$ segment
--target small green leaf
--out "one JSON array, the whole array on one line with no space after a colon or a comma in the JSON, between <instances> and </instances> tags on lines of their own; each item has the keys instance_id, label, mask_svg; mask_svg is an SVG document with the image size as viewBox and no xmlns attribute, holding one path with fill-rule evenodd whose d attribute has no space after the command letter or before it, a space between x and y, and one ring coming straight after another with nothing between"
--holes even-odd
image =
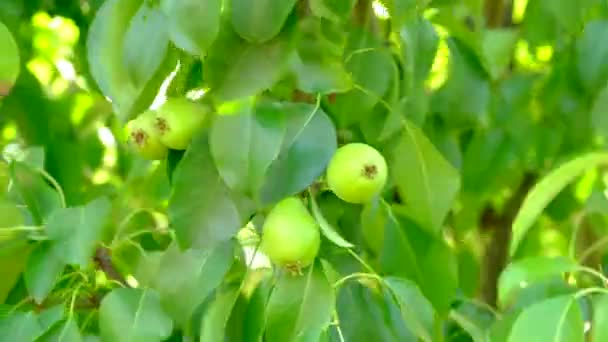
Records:
<instances>
[{"instance_id":1,"label":"small green leaf","mask_svg":"<svg viewBox=\"0 0 608 342\"><path fill-rule=\"evenodd\" d=\"M591 91L595 91L601 88L608 79L608 47L603 43L608 37L608 21L603 20L599 21L591 21L587 23L582 35L577 42L577 64L579 77L585 87Z\"/></svg>"},{"instance_id":2,"label":"small green leaf","mask_svg":"<svg viewBox=\"0 0 608 342\"><path fill-rule=\"evenodd\" d=\"M0 57L0 99L5 96L7 96L17 79L20 69L20 58L17 44L13 36L7 27L0 21L0 51L2 51L2 55Z\"/></svg>"},{"instance_id":3,"label":"small green leaf","mask_svg":"<svg viewBox=\"0 0 608 342\"><path fill-rule=\"evenodd\" d=\"M47 333L41 336L37 341L44 342L79 342L83 341L79 328L75 319L71 318L66 321L54 327Z\"/></svg>"},{"instance_id":4,"label":"small green leaf","mask_svg":"<svg viewBox=\"0 0 608 342\"><path fill-rule=\"evenodd\" d=\"M498 80L504 73L512 60L513 51L518 38L517 31L510 29L490 29L484 31L481 42L481 47L482 63L493 80Z\"/></svg>"},{"instance_id":5,"label":"small green leaf","mask_svg":"<svg viewBox=\"0 0 608 342\"><path fill-rule=\"evenodd\" d=\"M50 214L62 205L61 200L57 192L47 184L41 174L31 167L21 162L13 162L10 167L11 177L14 183L15 189L19 196L27 206L37 224L44 224L49 218Z\"/></svg>"},{"instance_id":6,"label":"small green leaf","mask_svg":"<svg viewBox=\"0 0 608 342\"><path fill-rule=\"evenodd\" d=\"M92 21L87 39L87 55L91 73L101 91L120 107L127 106L137 92L134 85L130 80L123 62L123 41L131 20L141 4L141 0L111 0L103 3Z\"/></svg>"},{"instance_id":7,"label":"small green leaf","mask_svg":"<svg viewBox=\"0 0 608 342\"><path fill-rule=\"evenodd\" d=\"M166 339L171 335L173 327L173 323L166 313L162 310L158 293L152 290L144 289L118 288L114 290L105 296L102 301L99 310L99 323L102 339L105 341L125 342L144 341L162 341Z\"/></svg>"},{"instance_id":8,"label":"small green leaf","mask_svg":"<svg viewBox=\"0 0 608 342\"><path fill-rule=\"evenodd\" d=\"M38 319L41 329L41 333L44 334L49 331L59 322L64 318L65 313L64 304L59 304L44 310L38 315Z\"/></svg>"},{"instance_id":9,"label":"small green leaf","mask_svg":"<svg viewBox=\"0 0 608 342\"><path fill-rule=\"evenodd\" d=\"M528 307L519 315L513 326L509 337L508 342L531 342L544 341L567 342L584 342L584 333L583 320L579 306L575 297L571 295L566 295L545 300Z\"/></svg>"},{"instance_id":10,"label":"small green leaf","mask_svg":"<svg viewBox=\"0 0 608 342\"><path fill-rule=\"evenodd\" d=\"M181 251L177 244L173 244L162 254L157 270L149 282L151 287L158 291L161 299L162 306L178 325L186 324L196 309L213 290L218 287L234 261L234 244L232 240L218 245L212 250L203 251L192 249Z\"/></svg>"},{"instance_id":11,"label":"small green leaf","mask_svg":"<svg viewBox=\"0 0 608 342\"><path fill-rule=\"evenodd\" d=\"M404 129L398 142L393 149L389 159L389 171L407 211L408 215L424 228L434 234L439 234L444 220L460 188L460 177L456 169L448 162L428 139L419 127L404 121Z\"/></svg>"},{"instance_id":12,"label":"small green leaf","mask_svg":"<svg viewBox=\"0 0 608 342\"><path fill-rule=\"evenodd\" d=\"M286 273L278 280L268 301L266 312L266 338L267 342L294 341L308 331L329 326L335 300L335 294L324 273L321 264L317 262L309 267L302 276L292 276Z\"/></svg>"},{"instance_id":13,"label":"small green leaf","mask_svg":"<svg viewBox=\"0 0 608 342\"><path fill-rule=\"evenodd\" d=\"M51 251L58 257L66 263L72 265L79 265L84 269L89 265L97 245L100 240L111 209L110 201L107 198L103 197L90 202L84 206L71 208L63 208L56 211L49 217L47 228L48 235L52 242L52 246Z\"/></svg>"},{"instance_id":14,"label":"small green leaf","mask_svg":"<svg viewBox=\"0 0 608 342\"><path fill-rule=\"evenodd\" d=\"M296 75L298 88L306 93L319 94L341 93L350 90L353 86L353 82L350 75L341 63L337 62L330 63L330 62L323 63L305 62L296 56L292 61L292 68Z\"/></svg>"},{"instance_id":15,"label":"small green leaf","mask_svg":"<svg viewBox=\"0 0 608 342\"><path fill-rule=\"evenodd\" d=\"M446 83L431 97L432 111L440 112L442 117L450 126L459 127L468 127L479 123L487 115L490 102L490 83L487 75L474 51L463 42L454 38L447 39L449 50L449 73Z\"/></svg>"},{"instance_id":16,"label":"small green leaf","mask_svg":"<svg viewBox=\"0 0 608 342\"><path fill-rule=\"evenodd\" d=\"M310 0L310 8L313 14L316 16L334 21L340 21L348 18L356 3L356 0L344 0L340 1L328 0Z\"/></svg>"},{"instance_id":17,"label":"small green leaf","mask_svg":"<svg viewBox=\"0 0 608 342\"><path fill-rule=\"evenodd\" d=\"M214 121L210 135L210 147L213 158L220 174L228 186L235 190L254 198L262 186L266 170L279 154L285 131L285 116L279 111L266 108L254 108L254 98L248 98L243 100L223 104L218 110L221 115ZM236 135L240 139L233 139Z\"/></svg>"},{"instance_id":18,"label":"small green leaf","mask_svg":"<svg viewBox=\"0 0 608 342\"><path fill-rule=\"evenodd\" d=\"M514 256L521 242L540 214L553 199L570 183L584 172L600 165L608 163L608 154L604 153L589 153L567 162L552 171L533 187L527 195L514 220L512 227L512 237L510 247L510 255Z\"/></svg>"},{"instance_id":19,"label":"small green leaf","mask_svg":"<svg viewBox=\"0 0 608 342\"><path fill-rule=\"evenodd\" d=\"M578 266L575 262L565 257L532 257L518 260L508 265L499 277L498 288L498 302L502 305L506 305L513 295L516 290L531 283L545 279L554 276L559 276L565 272L574 271Z\"/></svg>"},{"instance_id":20,"label":"small green leaf","mask_svg":"<svg viewBox=\"0 0 608 342\"><path fill-rule=\"evenodd\" d=\"M315 198L311 194L310 198L310 202L312 210L313 215L319 225L324 236L339 247L348 248L354 247L354 245L343 238L330 223L326 220L318 206Z\"/></svg>"},{"instance_id":21,"label":"small green leaf","mask_svg":"<svg viewBox=\"0 0 608 342\"><path fill-rule=\"evenodd\" d=\"M380 266L385 274L394 275L419 281L422 277L422 270L418 258L407 229L396 219L390 206L385 203L381 203L380 207L375 210L376 222L372 227L365 227L369 230L376 226L381 232L381 238L375 237L381 248L379 259Z\"/></svg>"},{"instance_id":22,"label":"small green leaf","mask_svg":"<svg viewBox=\"0 0 608 342\"><path fill-rule=\"evenodd\" d=\"M142 0L110 0L104 2L96 13L89 29L86 43L88 64L92 76L102 93L112 101L113 108L121 122L125 122L132 116L139 113L148 108L156 96L159 88L166 77L175 67L176 61L176 53L169 49L156 73L143 85L137 86L131 79L124 62L124 41L132 19L142 4ZM149 56L153 58L158 56Z\"/></svg>"},{"instance_id":23,"label":"small green leaf","mask_svg":"<svg viewBox=\"0 0 608 342\"><path fill-rule=\"evenodd\" d=\"M264 316L266 309L268 299L272 289L272 277L266 276L258 285L252 294L247 305L244 322L243 323L243 334L246 338L246 342L257 342L261 341L264 332L265 316Z\"/></svg>"},{"instance_id":24,"label":"small green leaf","mask_svg":"<svg viewBox=\"0 0 608 342\"><path fill-rule=\"evenodd\" d=\"M345 66L347 71L352 75L352 79L355 89L348 92L337 95L333 104L329 107L332 113L336 116L341 127L345 127L358 122L365 118L372 110L377 103L382 99L391 86L394 73L395 63L388 49L384 48L379 40L366 31L356 31L352 32L347 46Z\"/></svg>"},{"instance_id":25,"label":"small green leaf","mask_svg":"<svg viewBox=\"0 0 608 342\"><path fill-rule=\"evenodd\" d=\"M176 169L173 178L173 188L169 203L168 211L171 224L175 230L180 247L184 249L192 247L201 248L212 248L217 244L232 238L242 226L243 219L235 202L230 193L228 188L221 178L214 164L210 149L207 132L195 137Z\"/></svg>"},{"instance_id":26,"label":"small green leaf","mask_svg":"<svg viewBox=\"0 0 608 342\"><path fill-rule=\"evenodd\" d=\"M262 44L250 44L242 41L230 29L224 25L217 39L210 49L203 66L203 76L210 89L210 94L221 101L229 101L244 97L257 95L261 92L270 88L279 80L287 66L292 47L287 37L281 36ZM230 56L229 60L225 56Z\"/></svg>"},{"instance_id":27,"label":"small green leaf","mask_svg":"<svg viewBox=\"0 0 608 342\"><path fill-rule=\"evenodd\" d=\"M382 342L405 341L416 341L416 336L409 331L403 320L402 314L391 295L374 287L369 288L358 282L354 281L344 284L340 289L336 305L339 322L339 327L345 341L359 342L374 341Z\"/></svg>"},{"instance_id":28,"label":"small green leaf","mask_svg":"<svg viewBox=\"0 0 608 342\"><path fill-rule=\"evenodd\" d=\"M274 104L270 106L282 112L286 119L286 126L281 151L268 170L262 190L261 197L263 203L269 204L291 195L295 194L303 190L322 174L337 148L337 140L335 128L328 116L317 106L300 103L286 103L279 105Z\"/></svg>"},{"instance_id":29,"label":"small green leaf","mask_svg":"<svg viewBox=\"0 0 608 342\"><path fill-rule=\"evenodd\" d=\"M169 38L165 23L166 19L159 8L151 8L145 0L131 20L128 28L125 34L123 46L123 59L126 70L131 80L136 88L141 88L151 79L160 67L165 58L169 44Z\"/></svg>"},{"instance_id":30,"label":"small green leaf","mask_svg":"<svg viewBox=\"0 0 608 342\"><path fill-rule=\"evenodd\" d=\"M39 305L44 300L54 287L56 282L63 271L65 264L62 260L53 253L53 247L51 242L42 242L33 250L28 259L25 271L24 278L26 287L29 293Z\"/></svg>"},{"instance_id":31,"label":"small green leaf","mask_svg":"<svg viewBox=\"0 0 608 342\"><path fill-rule=\"evenodd\" d=\"M17 311L5 318L0 320L0 335L4 341L33 341L42 331L37 319L33 312L21 312Z\"/></svg>"},{"instance_id":32,"label":"small green leaf","mask_svg":"<svg viewBox=\"0 0 608 342\"><path fill-rule=\"evenodd\" d=\"M424 296L416 284L408 280L394 277L386 277L384 280L397 301L404 321L410 329L420 338L425 341L432 341L431 335L433 330L434 312L432 305Z\"/></svg>"},{"instance_id":33,"label":"small green leaf","mask_svg":"<svg viewBox=\"0 0 608 342\"><path fill-rule=\"evenodd\" d=\"M216 294L211 304L206 308L201 325L200 336L200 342L212 342L224 340L226 325L231 313L240 293L239 290L239 286L235 286L233 285L220 289Z\"/></svg>"},{"instance_id":34,"label":"small green leaf","mask_svg":"<svg viewBox=\"0 0 608 342\"><path fill-rule=\"evenodd\" d=\"M231 0L230 5L231 5L232 23L236 32L242 37L249 41L256 43L261 43L269 40L278 35L295 5L297 0Z\"/></svg>"},{"instance_id":35,"label":"small green leaf","mask_svg":"<svg viewBox=\"0 0 608 342\"><path fill-rule=\"evenodd\" d=\"M604 294L599 294L593 298L593 320L591 332L591 341L608 341L608 330L602 327L606 327L608 323L608 295Z\"/></svg>"},{"instance_id":36,"label":"small green leaf","mask_svg":"<svg viewBox=\"0 0 608 342\"><path fill-rule=\"evenodd\" d=\"M193 55L200 56L204 56L211 45L218 35L220 27L220 19L222 0L166 0L166 14L168 18L168 28L170 37L173 43L180 48Z\"/></svg>"}]
</instances>

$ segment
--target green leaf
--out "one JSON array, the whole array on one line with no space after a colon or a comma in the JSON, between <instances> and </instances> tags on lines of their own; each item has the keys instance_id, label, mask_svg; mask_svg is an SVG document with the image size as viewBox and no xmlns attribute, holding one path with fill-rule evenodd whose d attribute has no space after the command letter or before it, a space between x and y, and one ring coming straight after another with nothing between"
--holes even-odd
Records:
<instances>
[{"instance_id":1,"label":"green leaf","mask_svg":"<svg viewBox=\"0 0 608 342\"><path fill-rule=\"evenodd\" d=\"M64 304L59 304L44 310L38 315L38 319L41 329L41 334L44 334L51 330L54 326L64 318L65 313Z\"/></svg>"},{"instance_id":2,"label":"green leaf","mask_svg":"<svg viewBox=\"0 0 608 342\"><path fill-rule=\"evenodd\" d=\"M111 0L103 3L92 21L87 38L87 55L91 73L101 91L113 101L118 108L125 106L136 96L137 91L130 79L123 62L123 41L131 20L139 8L142 0Z\"/></svg>"},{"instance_id":3,"label":"green leaf","mask_svg":"<svg viewBox=\"0 0 608 342\"><path fill-rule=\"evenodd\" d=\"M582 83L589 91L593 92L603 87L608 79L608 48L603 43L608 37L608 21L604 20L600 21L591 21L586 25L582 35L577 42L577 64L579 77Z\"/></svg>"},{"instance_id":4,"label":"green leaf","mask_svg":"<svg viewBox=\"0 0 608 342\"><path fill-rule=\"evenodd\" d=\"M603 341L608 340L608 330L603 328L608 324L608 295L604 294L599 294L593 298L593 319L591 333L591 341Z\"/></svg>"},{"instance_id":5,"label":"green leaf","mask_svg":"<svg viewBox=\"0 0 608 342\"><path fill-rule=\"evenodd\" d=\"M203 132L203 134L196 136L179 164L175 170L173 178L173 188L169 203L168 213L171 224L176 232L178 243L182 249L193 247L207 249L234 237L242 226L243 219L235 202L221 178L214 164L211 153L207 133Z\"/></svg>"},{"instance_id":6,"label":"green leaf","mask_svg":"<svg viewBox=\"0 0 608 342\"><path fill-rule=\"evenodd\" d=\"M348 18L356 3L356 0L344 0L340 1L326 0L310 0L309 5L312 13L316 16L334 21L340 21Z\"/></svg>"},{"instance_id":7,"label":"green leaf","mask_svg":"<svg viewBox=\"0 0 608 342\"><path fill-rule=\"evenodd\" d=\"M42 331L37 319L33 312L18 312L18 311L5 318L0 320L0 335L4 341L33 341Z\"/></svg>"},{"instance_id":8,"label":"green leaf","mask_svg":"<svg viewBox=\"0 0 608 342\"><path fill-rule=\"evenodd\" d=\"M194 249L181 251L177 244L173 244L164 252L160 259L157 270L149 282L151 287L159 293L164 310L173 318L177 325L182 325L186 324L196 309L213 290L218 287L234 261L234 242L229 241L218 245L215 249L202 251Z\"/></svg>"},{"instance_id":9,"label":"green leaf","mask_svg":"<svg viewBox=\"0 0 608 342\"><path fill-rule=\"evenodd\" d=\"M510 263L500 275L498 283L498 302L502 305L506 305L517 290L528 285L528 284L555 276L559 276L566 272L575 271L578 266L575 262L565 257L532 257L523 259Z\"/></svg>"},{"instance_id":10,"label":"green leaf","mask_svg":"<svg viewBox=\"0 0 608 342\"><path fill-rule=\"evenodd\" d=\"M419 257L419 265L422 270L422 281L418 284L424 295L432 303L439 315L446 315L450 310L450 306L456 297L458 289L458 266L456 257L450 247L441 239L437 239L432 241L425 251L417 250L417 254Z\"/></svg>"},{"instance_id":11,"label":"green leaf","mask_svg":"<svg viewBox=\"0 0 608 342\"><path fill-rule=\"evenodd\" d=\"M130 117L147 109L156 96L159 88L166 77L175 67L176 59L176 53L169 50L154 76L144 85L138 86L132 82L124 62L124 41L131 21L142 3L142 0L110 0L104 2L96 13L89 29L86 43L87 49L87 58L91 74L102 93L112 101L113 108L122 122L126 122Z\"/></svg>"},{"instance_id":12,"label":"green leaf","mask_svg":"<svg viewBox=\"0 0 608 342\"><path fill-rule=\"evenodd\" d=\"M243 323L243 335L246 339L245 342L257 342L261 341L264 331L266 304L272 289L272 278L269 276L263 278L253 292L248 302Z\"/></svg>"},{"instance_id":13,"label":"green leaf","mask_svg":"<svg viewBox=\"0 0 608 342\"><path fill-rule=\"evenodd\" d=\"M380 265L384 273L411 279L418 281L422 280L422 269L419 264L418 257L412 244L412 240L408 235L408 227L403 227L395 217L391 208L387 203L383 203L380 207L375 210L376 222L373 226L378 230L382 231L381 236L376 238L380 242L381 250L379 260ZM368 231L374 228L367 227Z\"/></svg>"},{"instance_id":14,"label":"green leaf","mask_svg":"<svg viewBox=\"0 0 608 342\"><path fill-rule=\"evenodd\" d=\"M514 323L520 314L520 310L510 311L508 314L502 316L502 318L496 320L492 326L486 331L486 341L491 342L507 342L511 329Z\"/></svg>"},{"instance_id":15,"label":"green leaf","mask_svg":"<svg viewBox=\"0 0 608 342\"><path fill-rule=\"evenodd\" d=\"M84 269L88 266L91 261L97 245L102 236L103 230L109 216L111 207L109 200L104 197L92 201L85 205L80 207L68 208L63 208L56 211L49 217L47 228L48 235L52 243L51 251L58 257L66 263L72 265L78 265Z\"/></svg>"},{"instance_id":16,"label":"green leaf","mask_svg":"<svg viewBox=\"0 0 608 342\"><path fill-rule=\"evenodd\" d=\"M328 62L324 63L306 62L302 61L299 57L294 56L291 63L297 79L297 87L306 93L319 94L341 93L350 90L353 86L353 82L351 76L340 62Z\"/></svg>"},{"instance_id":17,"label":"green leaf","mask_svg":"<svg viewBox=\"0 0 608 342\"><path fill-rule=\"evenodd\" d=\"M114 290L105 296L102 301L99 310L99 324L102 340L107 341L123 342L148 341L162 341L166 339L171 335L173 327L173 323L166 313L162 310L158 293L152 290L144 289L118 288Z\"/></svg>"},{"instance_id":18,"label":"green leaf","mask_svg":"<svg viewBox=\"0 0 608 342\"><path fill-rule=\"evenodd\" d=\"M424 134L420 128L408 122L404 122L404 130L398 142L391 151L389 159L389 171L407 211L408 215L424 228L436 235L440 232L444 220L460 188L460 178L457 171L437 150Z\"/></svg>"},{"instance_id":19,"label":"green leaf","mask_svg":"<svg viewBox=\"0 0 608 342\"><path fill-rule=\"evenodd\" d=\"M310 197L310 203L312 210L313 215L319 225L324 236L339 247L348 248L354 247L354 245L343 238L330 223L326 220L317 203L312 193Z\"/></svg>"},{"instance_id":20,"label":"green leaf","mask_svg":"<svg viewBox=\"0 0 608 342\"><path fill-rule=\"evenodd\" d=\"M384 293L375 287L369 288L363 285L359 282L349 282L340 288L337 303L337 310L338 318L340 323L339 327L345 341L354 342L377 341L382 342L405 341L416 341L416 337L409 331L405 325L400 311L393 298L390 298L389 293Z\"/></svg>"},{"instance_id":21,"label":"green leaf","mask_svg":"<svg viewBox=\"0 0 608 342\"><path fill-rule=\"evenodd\" d=\"M490 101L490 86L488 78L478 59L473 50L462 42L453 38L449 38L447 42L450 54L449 63L449 72L447 81L433 96L431 100L432 106L431 110L439 112L450 126L459 127L467 127L477 124L487 114Z\"/></svg>"},{"instance_id":22,"label":"green leaf","mask_svg":"<svg viewBox=\"0 0 608 342\"><path fill-rule=\"evenodd\" d=\"M65 264L60 258L53 253L53 247L51 242L42 242L33 250L28 259L25 271L24 278L26 287L29 293L37 303L41 304L54 287L56 282L63 271Z\"/></svg>"},{"instance_id":23,"label":"green leaf","mask_svg":"<svg viewBox=\"0 0 608 342\"><path fill-rule=\"evenodd\" d=\"M604 153L589 153L574 159L563 164L544 177L540 182L535 185L527 195L514 220L512 227L512 237L510 247L510 255L514 256L520 244L526 234L535 222L537 218L546 207L565 187L586 171L600 165L608 163L608 154Z\"/></svg>"},{"instance_id":24,"label":"green leaf","mask_svg":"<svg viewBox=\"0 0 608 342\"><path fill-rule=\"evenodd\" d=\"M210 134L210 149L216 165L221 176L228 186L235 190L254 198L262 186L266 170L279 154L285 131L285 116L277 110L265 110L265 108L254 108L254 98L248 98L243 100L223 104L218 110L221 115L214 121ZM233 139L236 135L240 139Z\"/></svg>"},{"instance_id":25,"label":"green leaf","mask_svg":"<svg viewBox=\"0 0 608 342\"><path fill-rule=\"evenodd\" d=\"M200 56L204 56L211 45L218 35L220 28L221 0L166 0L166 13L168 21L168 25L169 35L173 43L178 47L193 55Z\"/></svg>"},{"instance_id":26,"label":"green leaf","mask_svg":"<svg viewBox=\"0 0 608 342\"><path fill-rule=\"evenodd\" d=\"M261 194L262 203L273 203L303 190L322 174L337 148L337 140L335 128L328 116L317 106L300 103L286 103L279 105L269 105L268 110L278 110L286 117L286 126L281 151L268 170Z\"/></svg>"},{"instance_id":27,"label":"green leaf","mask_svg":"<svg viewBox=\"0 0 608 342\"><path fill-rule=\"evenodd\" d=\"M41 174L34 169L20 162L13 162L10 167L11 175L16 191L27 206L33 217L36 224L42 225L46 222L52 212L61 207L61 200L57 192L46 183Z\"/></svg>"},{"instance_id":28,"label":"green leaf","mask_svg":"<svg viewBox=\"0 0 608 342\"><path fill-rule=\"evenodd\" d=\"M410 22L401 29L400 34L402 45L402 56L404 59L404 77L406 82L421 83L425 81L432 67L437 51L439 44L439 38L437 33L431 22L425 19L420 18Z\"/></svg>"},{"instance_id":29,"label":"green leaf","mask_svg":"<svg viewBox=\"0 0 608 342\"><path fill-rule=\"evenodd\" d=\"M580 342L584 341L584 335L583 320L580 309L575 297L570 295L566 295L545 300L535 304L527 308L519 315L512 328L508 341L511 342L543 341L568 342Z\"/></svg>"},{"instance_id":30,"label":"green leaf","mask_svg":"<svg viewBox=\"0 0 608 342\"><path fill-rule=\"evenodd\" d=\"M58 325L53 328L47 333L42 336L36 341L45 342L79 342L83 341L79 328L75 319L71 318L62 324Z\"/></svg>"},{"instance_id":31,"label":"green leaf","mask_svg":"<svg viewBox=\"0 0 608 342\"><path fill-rule=\"evenodd\" d=\"M18 206L12 202L5 200L0 197L0 212L3 214L0 217L0 249L2 249L3 244L21 240L22 241L26 240L28 233L23 231L20 231L13 229L24 225L24 216Z\"/></svg>"},{"instance_id":32,"label":"green leaf","mask_svg":"<svg viewBox=\"0 0 608 342\"><path fill-rule=\"evenodd\" d=\"M210 94L220 101L228 101L255 95L272 87L280 78L287 65L292 47L287 36L282 35L272 40L262 44L251 44L241 41L230 28L224 25L220 31L219 36L211 47L203 65L203 76L210 89ZM229 60L225 56L230 56Z\"/></svg>"},{"instance_id":33,"label":"green leaf","mask_svg":"<svg viewBox=\"0 0 608 342\"><path fill-rule=\"evenodd\" d=\"M260 43L267 41L278 35L295 5L297 0L230 0L232 24L235 30L240 36L251 42Z\"/></svg>"},{"instance_id":34,"label":"green leaf","mask_svg":"<svg viewBox=\"0 0 608 342\"><path fill-rule=\"evenodd\" d=\"M593 105L591 111L591 120L592 126L596 134L607 140L608 136L608 85L602 88L597 94L594 100Z\"/></svg>"},{"instance_id":35,"label":"green leaf","mask_svg":"<svg viewBox=\"0 0 608 342\"><path fill-rule=\"evenodd\" d=\"M21 241L11 241L8 243L0 243L0 279L3 279L0 282L0 303L3 303L20 278L25 268L28 257L31 250L26 241L19 240Z\"/></svg>"},{"instance_id":36,"label":"green leaf","mask_svg":"<svg viewBox=\"0 0 608 342\"><path fill-rule=\"evenodd\" d=\"M136 88L142 88L153 77L161 66L166 56L169 44L169 38L165 23L166 19L159 8L151 8L145 0L131 20L128 29L126 30L123 45L123 59L126 70L131 80Z\"/></svg>"},{"instance_id":37,"label":"green leaf","mask_svg":"<svg viewBox=\"0 0 608 342\"><path fill-rule=\"evenodd\" d=\"M394 72L395 64L389 50L383 47L380 41L366 31L354 31L350 36L345 64L347 71L351 74L355 89L345 93L339 94L335 97L335 101L330 107L332 113L336 116L341 127L345 127L358 122L366 117L390 88Z\"/></svg>"},{"instance_id":38,"label":"green leaf","mask_svg":"<svg viewBox=\"0 0 608 342\"><path fill-rule=\"evenodd\" d=\"M386 277L384 280L386 284L395 297L401 311L403 319L407 326L420 338L425 341L432 341L433 324L434 318L434 310L430 302L424 296L416 284L408 280L395 277Z\"/></svg>"},{"instance_id":39,"label":"green leaf","mask_svg":"<svg viewBox=\"0 0 608 342\"><path fill-rule=\"evenodd\" d=\"M200 331L200 342L212 342L224 340L226 325L235 304L238 298L240 289L238 285L237 286L231 285L233 286L227 286L216 293L215 297L204 313Z\"/></svg>"},{"instance_id":40,"label":"green leaf","mask_svg":"<svg viewBox=\"0 0 608 342\"><path fill-rule=\"evenodd\" d=\"M394 31L399 31L405 23L412 19L412 17L416 15L417 4L418 0L381 0L380 2L384 4L388 11L392 25Z\"/></svg>"},{"instance_id":41,"label":"green leaf","mask_svg":"<svg viewBox=\"0 0 608 342\"><path fill-rule=\"evenodd\" d=\"M16 81L20 70L20 58L17 44L13 36L6 26L0 21L0 51L2 51L2 55L0 57L0 99L5 96L8 95L10 90Z\"/></svg>"},{"instance_id":42,"label":"green leaf","mask_svg":"<svg viewBox=\"0 0 608 342\"><path fill-rule=\"evenodd\" d=\"M513 51L518 37L517 32L511 29L490 29L484 31L481 42L481 49L482 63L493 80L497 80L504 74L512 59Z\"/></svg>"},{"instance_id":43,"label":"green leaf","mask_svg":"<svg viewBox=\"0 0 608 342\"><path fill-rule=\"evenodd\" d=\"M284 273L277 282L274 289L269 298L266 311L266 338L267 342L294 341L310 330L328 327L334 307L335 294L323 271L321 264L317 262L309 267L303 276L292 276Z\"/></svg>"}]
</instances>

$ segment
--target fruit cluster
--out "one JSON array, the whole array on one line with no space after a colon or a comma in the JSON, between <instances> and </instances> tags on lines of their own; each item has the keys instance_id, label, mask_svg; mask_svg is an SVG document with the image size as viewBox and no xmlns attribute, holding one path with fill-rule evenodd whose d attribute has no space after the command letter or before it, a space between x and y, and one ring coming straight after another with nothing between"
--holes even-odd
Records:
<instances>
[{"instance_id":1,"label":"fruit cluster","mask_svg":"<svg viewBox=\"0 0 608 342\"><path fill-rule=\"evenodd\" d=\"M263 233L260 247L273 263L283 267L293 274L301 274L301 270L313 263L319 251L321 237L319 224L310 213L300 198L294 196L282 200L274 206L267 216L263 228ZM338 197L346 202L357 204L364 204L369 202L380 193L387 181L387 165L385 159L377 150L370 146L362 143L350 143L339 148L329 163L326 175L328 187Z\"/></svg>"},{"instance_id":2,"label":"fruit cluster","mask_svg":"<svg viewBox=\"0 0 608 342\"><path fill-rule=\"evenodd\" d=\"M129 141L140 156L146 159L153 160L164 159L167 155L169 149L182 150L186 149L195 133L203 127L209 112L208 108L201 104L193 102L184 98L170 98L156 110L151 110L145 111L127 124L128 136Z\"/></svg>"},{"instance_id":3,"label":"fruit cluster","mask_svg":"<svg viewBox=\"0 0 608 342\"><path fill-rule=\"evenodd\" d=\"M293 196L282 200L271 209L265 220L260 248L273 263L288 270L293 274L298 274L315 260L320 248L321 236L319 224L299 197ZM127 124L130 141L140 155L144 158L152 160L164 159L167 155L168 149L185 150L195 133L202 128L210 111L206 106L181 98L170 98L155 111L149 109ZM364 204L369 202L381 192L387 182L387 164L382 154L372 147L363 143L350 143L339 148L328 164L326 175L327 185L332 192L343 201L355 204Z\"/></svg>"}]
</instances>

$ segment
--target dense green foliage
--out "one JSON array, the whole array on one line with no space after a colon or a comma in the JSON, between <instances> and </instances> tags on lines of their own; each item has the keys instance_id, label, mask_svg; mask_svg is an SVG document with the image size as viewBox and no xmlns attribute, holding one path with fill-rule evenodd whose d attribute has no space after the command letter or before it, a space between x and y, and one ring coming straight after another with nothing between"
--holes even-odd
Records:
<instances>
[{"instance_id":1,"label":"dense green foliage","mask_svg":"<svg viewBox=\"0 0 608 342\"><path fill-rule=\"evenodd\" d=\"M608 307L608 176L608 43L608 1L594 0L0 0L0 341L269 341L489 341L607 341ZM335 154L347 145L365 147L358 153Z\"/></svg>"}]
</instances>

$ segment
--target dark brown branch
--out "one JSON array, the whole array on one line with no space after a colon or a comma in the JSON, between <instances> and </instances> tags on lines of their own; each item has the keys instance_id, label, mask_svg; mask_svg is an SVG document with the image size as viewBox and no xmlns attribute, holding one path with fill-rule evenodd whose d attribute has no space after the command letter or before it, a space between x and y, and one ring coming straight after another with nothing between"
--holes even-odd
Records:
<instances>
[{"instance_id":1,"label":"dark brown branch","mask_svg":"<svg viewBox=\"0 0 608 342\"><path fill-rule=\"evenodd\" d=\"M519 187L506 204L504 210L501 214L496 213L493 208L489 207L485 209L480 222L483 229L489 231L490 237L485 247L485 253L482 266L481 293L483 300L490 305L496 306L498 278L508 262L508 250L511 239L512 223L517 213L527 194L536 181L536 176L532 174L526 174Z\"/></svg>"},{"instance_id":2,"label":"dark brown branch","mask_svg":"<svg viewBox=\"0 0 608 342\"><path fill-rule=\"evenodd\" d=\"M122 275L115 267L112 261L111 256L111 250L105 247L98 247L95 253L94 261L98 268L102 270L106 275L110 279L114 280L126 287L130 287L126 280Z\"/></svg>"}]
</instances>

